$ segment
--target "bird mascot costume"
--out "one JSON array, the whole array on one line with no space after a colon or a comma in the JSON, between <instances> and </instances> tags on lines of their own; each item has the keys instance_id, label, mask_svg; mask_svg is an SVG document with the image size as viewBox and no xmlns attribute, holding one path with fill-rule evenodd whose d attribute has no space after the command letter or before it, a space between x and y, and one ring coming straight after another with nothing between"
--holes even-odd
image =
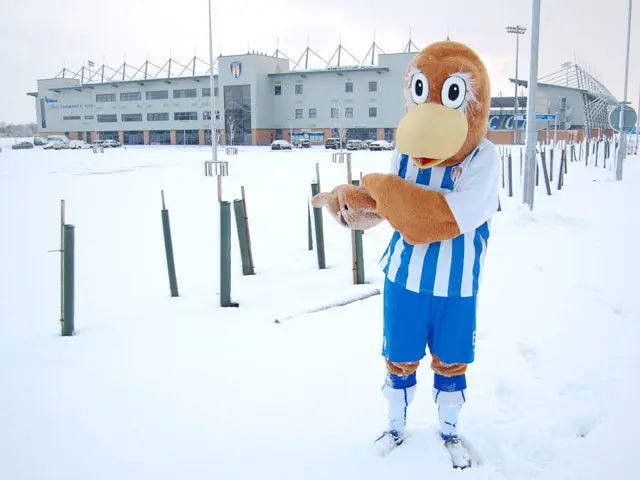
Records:
<instances>
[{"instance_id":1,"label":"bird mascot costume","mask_svg":"<svg viewBox=\"0 0 640 480\"><path fill-rule=\"evenodd\" d=\"M346 228L366 230L386 220L394 231L380 264L384 272L382 355L385 359L387 372L382 391L388 403L388 428L375 442L385 455L405 440L406 413L416 390L416 370L429 349L433 374L433 399L438 407L440 434L456 468L471 466L470 455L457 436L458 419L467 394L466 373L468 365L474 361L477 297L490 231L490 220L499 207L499 178L500 158L496 146L485 138L490 108L490 84L487 70L478 55L466 45L451 41L432 43L416 55L407 68L404 89L406 112L396 128L396 147L392 156L390 173L371 173L363 177L361 186L339 185L330 192L322 192L312 198L314 208L326 207L335 220Z\"/></svg>"}]
</instances>

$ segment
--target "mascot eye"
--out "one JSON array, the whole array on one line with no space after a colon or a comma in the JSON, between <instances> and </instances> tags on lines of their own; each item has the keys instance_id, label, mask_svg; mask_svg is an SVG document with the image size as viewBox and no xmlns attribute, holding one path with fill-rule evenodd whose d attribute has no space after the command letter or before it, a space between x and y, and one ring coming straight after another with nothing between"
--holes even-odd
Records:
<instances>
[{"instance_id":1,"label":"mascot eye","mask_svg":"<svg viewBox=\"0 0 640 480\"><path fill-rule=\"evenodd\" d=\"M420 104L425 103L429 95L429 85L427 81L426 76L422 73L416 73L412 78L411 87L411 91L412 99L416 104Z\"/></svg>"},{"instance_id":2,"label":"mascot eye","mask_svg":"<svg viewBox=\"0 0 640 480\"><path fill-rule=\"evenodd\" d=\"M466 95L466 83L462 78L455 76L448 77L443 84L441 96L443 105L452 108L457 109L464 103Z\"/></svg>"}]
</instances>

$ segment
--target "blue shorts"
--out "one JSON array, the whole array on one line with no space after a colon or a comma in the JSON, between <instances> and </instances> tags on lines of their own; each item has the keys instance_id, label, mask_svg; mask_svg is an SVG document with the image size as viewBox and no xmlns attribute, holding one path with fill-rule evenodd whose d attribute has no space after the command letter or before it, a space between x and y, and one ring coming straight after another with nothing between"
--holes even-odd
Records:
<instances>
[{"instance_id":1,"label":"blue shorts","mask_svg":"<svg viewBox=\"0 0 640 480\"><path fill-rule=\"evenodd\" d=\"M470 363L474 362L476 318L476 296L468 297L440 297L412 292L386 279L383 294L384 309L383 344L382 353L390 362L411 362L421 360L426 354L426 347L442 361L447 364L460 363Z\"/></svg>"}]
</instances>

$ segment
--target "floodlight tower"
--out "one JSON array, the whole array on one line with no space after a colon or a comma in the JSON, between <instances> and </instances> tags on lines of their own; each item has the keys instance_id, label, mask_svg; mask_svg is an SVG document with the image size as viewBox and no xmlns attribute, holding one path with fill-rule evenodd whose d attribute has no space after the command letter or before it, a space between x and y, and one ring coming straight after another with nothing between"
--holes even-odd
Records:
<instances>
[{"instance_id":1,"label":"floodlight tower","mask_svg":"<svg viewBox=\"0 0 640 480\"><path fill-rule=\"evenodd\" d=\"M515 79L515 95L514 124L514 144L518 145L518 139L517 120L516 121L519 104L518 101L518 66L519 44L519 36L524 34L526 32L526 28L522 26L518 25L510 25L506 27L507 33L516 35L516 56Z\"/></svg>"},{"instance_id":2,"label":"floodlight tower","mask_svg":"<svg viewBox=\"0 0 640 480\"><path fill-rule=\"evenodd\" d=\"M566 85L568 88L569 84L569 70L572 65L572 63L570 62L564 62L561 66L566 69Z\"/></svg>"}]
</instances>

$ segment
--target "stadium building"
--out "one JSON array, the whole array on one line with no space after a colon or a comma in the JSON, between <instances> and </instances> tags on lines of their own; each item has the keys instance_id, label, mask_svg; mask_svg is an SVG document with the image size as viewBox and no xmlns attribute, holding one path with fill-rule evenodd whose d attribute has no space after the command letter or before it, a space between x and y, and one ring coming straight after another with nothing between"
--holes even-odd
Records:
<instances>
[{"instance_id":1,"label":"stadium building","mask_svg":"<svg viewBox=\"0 0 640 480\"><path fill-rule=\"evenodd\" d=\"M396 125L404 113L403 82L407 65L416 54L415 44L410 40L402 53L385 54L374 42L361 63L340 44L327 63L308 46L297 63L278 51L272 55L253 53L218 57L214 64L215 123L220 144L267 145L277 139L294 140L303 136L315 144L323 144L327 138L340 136L340 131L348 139L373 140L393 140ZM209 65L195 56L186 66L170 59L161 66L148 61L138 68L125 63L114 69L105 65L96 68L91 62L74 73L64 68L55 78L37 80L38 91L27 93L35 98L39 136L61 135L89 142L98 139L114 139L125 145L172 144L211 144L211 99ZM568 69L550 77L552 81L540 80L536 105L538 113L555 113L557 121L536 121L541 141L551 133L561 139L581 139L585 134L594 135L594 130L607 128L607 112L618 103L603 85L578 66L574 66L570 81ZM517 118L526 111L526 93L518 97L518 109L515 97L493 97L488 138L498 144L524 142L525 121ZM308 68L310 54L321 59L322 68ZM357 63L344 66L342 57L347 55ZM518 81L518 85L526 87L526 82Z\"/></svg>"}]
</instances>

